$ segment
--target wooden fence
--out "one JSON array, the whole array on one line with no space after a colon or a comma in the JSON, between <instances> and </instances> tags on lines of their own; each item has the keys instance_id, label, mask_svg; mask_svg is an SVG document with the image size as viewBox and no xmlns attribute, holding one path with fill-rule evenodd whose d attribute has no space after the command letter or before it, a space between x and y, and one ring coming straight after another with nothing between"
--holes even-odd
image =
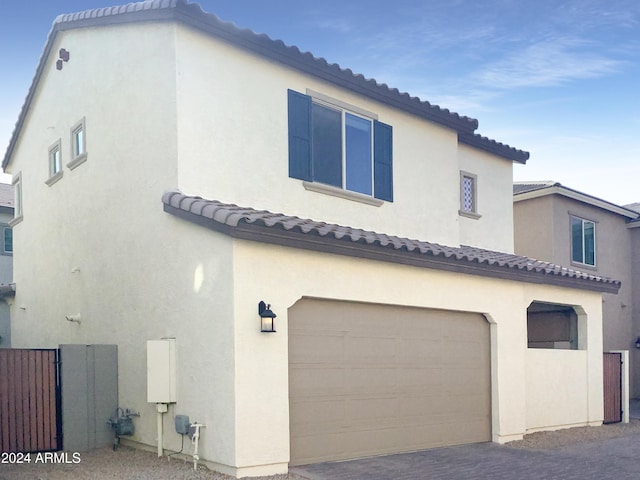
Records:
<instances>
[{"instance_id":1,"label":"wooden fence","mask_svg":"<svg viewBox=\"0 0 640 480\"><path fill-rule=\"evenodd\" d=\"M59 354L58 349L0 349L0 452L27 452L56 451L62 448L60 409Z\"/></svg>"}]
</instances>

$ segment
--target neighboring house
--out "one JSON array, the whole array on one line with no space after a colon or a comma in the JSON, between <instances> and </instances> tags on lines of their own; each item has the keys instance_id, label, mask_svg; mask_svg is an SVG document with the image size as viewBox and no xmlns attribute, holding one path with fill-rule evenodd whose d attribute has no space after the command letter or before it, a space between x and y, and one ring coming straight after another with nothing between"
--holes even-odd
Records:
<instances>
[{"instance_id":1,"label":"neighboring house","mask_svg":"<svg viewBox=\"0 0 640 480\"><path fill-rule=\"evenodd\" d=\"M525 162L529 154L475 134L477 121L424 102L263 36L236 27L179 0L157 0L57 17L2 165L13 174L18 200L15 223L16 246L13 342L16 347L56 347L59 343L118 344L120 406L141 412L131 444L154 445L159 436L167 450L180 451L181 439L172 420L179 413L206 425L200 437L199 456L213 468L241 477L285 472L290 465L483 441L508 442L532 431L602 423L602 292L616 293L620 282L513 255L512 164ZM575 323L571 350L527 349L527 321L553 324L558 312ZM173 383L162 393L157 364L146 359L172 350L175 344ZM276 333L262 333L257 308L263 300L276 316ZM155 430L165 402L170 404L160 423L164 436Z\"/></svg>"},{"instance_id":2,"label":"neighboring house","mask_svg":"<svg viewBox=\"0 0 640 480\"><path fill-rule=\"evenodd\" d=\"M11 348L10 308L6 298L12 298L13 294L13 288L12 284L13 274L13 233L10 224L14 216L13 186L0 183L0 348Z\"/></svg>"},{"instance_id":3,"label":"neighboring house","mask_svg":"<svg viewBox=\"0 0 640 480\"><path fill-rule=\"evenodd\" d=\"M640 356L635 343L640 336L640 300L637 290L640 283L640 228L640 216L637 205L620 206L551 181L537 182L518 182L513 185L514 202L515 252L589 273L618 279L623 283L617 295L605 294L603 298L603 347L605 351L630 350L630 363L631 397L640 398Z\"/></svg>"}]
</instances>

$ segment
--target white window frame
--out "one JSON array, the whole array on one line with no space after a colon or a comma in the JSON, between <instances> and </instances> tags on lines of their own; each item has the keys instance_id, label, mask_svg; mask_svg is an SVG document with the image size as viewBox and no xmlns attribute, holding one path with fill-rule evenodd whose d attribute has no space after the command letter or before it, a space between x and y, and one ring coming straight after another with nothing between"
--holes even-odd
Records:
<instances>
[{"instance_id":1,"label":"white window frame","mask_svg":"<svg viewBox=\"0 0 640 480\"><path fill-rule=\"evenodd\" d=\"M14 219L8 225L12 227L23 220L23 211L22 188L22 176L21 172L20 172L13 176L12 184L14 187Z\"/></svg>"},{"instance_id":2,"label":"white window frame","mask_svg":"<svg viewBox=\"0 0 640 480\"><path fill-rule=\"evenodd\" d=\"M68 168L73 169L83 163L87 160L86 135L86 121L84 117L71 128L71 160L67 165ZM78 144L77 137L78 133L82 133L81 141L79 147Z\"/></svg>"},{"instance_id":3,"label":"white window frame","mask_svg":"<svg viewBox=\"0 0 640 480\"><path fill-rule=\"evenodd\" d=\"M460 171L460 177L459 192L460 198L459 215L475 219L482 218L478 213L478 178L476 174L464 171ZM464 189L466 180L471 181L472 195L472 202L471 209L468 209L465 200L465 194Z\"/></svg>"},{"instance_id":4,"label":"white window frame","mask_svg":"<svg viewBox=\"0 0 640 480\"><path fill-rule=\"evenodd\" d=\"M54 144L49 147L48 154L49 177L45 183L50 186L57 182L63 176L62 163L62 154L61 141L59 138ZM55 158L57 153L57 159Z\"/></svg>"},{"instance_id":5,"label":"white window frame","mask_svg":"<svg viewBox=\"0 0 640 480\"><path fill-rule=\"evenodd\" d=\"M341 162L342 172L342 187L326 186L332 188L340 188L344 191L359 196L365 196L370 198L374 198L375 173L374 158L374 120L378 120L378 115L365 109L359 107L312 90L307 88L306 94L311 97L312 102L340 112L341 116L341 140L342 158ZM371 125L370 136L370 146L371 156L370 160L371 178L370 194L355 191L347 189L347 169L346 128L346 113L369 121ZM374 204L378 203L376 198Z\"/></svg>"},{"instance_id":6,"label":"white window frame","mask_svg":"<svg viewBox=\"0 0 640 480\"><path fill-rule=\"evenodd\" d=\"M596 226L598 222L583 217L575 214L569 213L570 220L569 224L570 236L570 260L572 264L596 269L597 265L597 239ZM572 223L573 219L580 221L582 226L581 238L582 242L582 261L574 260L573 226ZM589 263L586 263L586 255L585 223L593 224L593 264Z\"/></svg>"}]
</instances>

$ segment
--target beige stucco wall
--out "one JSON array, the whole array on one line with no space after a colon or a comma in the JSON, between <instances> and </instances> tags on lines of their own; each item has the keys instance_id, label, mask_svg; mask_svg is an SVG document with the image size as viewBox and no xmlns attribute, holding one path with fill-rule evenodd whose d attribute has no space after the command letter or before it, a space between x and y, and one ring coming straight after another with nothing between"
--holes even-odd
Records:
<instances>
[{"instance_id":1,"label":"beige stucco wall","mask_svg":"<svg viewBox=\"0 0 640 480\"><path fill-rule=\"evenodd\" d=\"M170 24L141 24L61 33L52 49L56 56L48 62L13 157L10 172L22 174L24 219L14 227L16 296L12 309L13 346L19 348L56 348L60 343L118 344L120 406L139 411L134 440L150 445L156 444L155 405L146 402L146 340L177 336L180 413L212 412L192 419L216 425L203 442L205 455L233 465L234 459L234 376L231 290L231 242L225 237L212 239L206 230L196 229L162 212L162 192L177 185L177 165L174 30ZM71 171L66 165L70 159L70 128L85 117L88 160ZM48 148L60 138L62 142L63 178L48 187ZM173 430L174 405L164 417L166 449L180 450L180 436ZM58 72L54 63L61 46L70 51L70 61ZM64 316L81 314L81 324L68 322ZM210 389L200 393L202 384Z\"/></svg>"},{"instance_id":2,"label":"beige stucco wall","mask_svg":"<svg viewBox=\"0 0 640 480\"><path fill-rule=\"evenodd\" d=\"M542 219L554 219L552 197L546 196L522 201L516 201L513 205L514 229L514 249L516 253L551 262L555 259L554 250L555 245L554 234L556 226L554 221L546 221Z\"/></svg>"},{"instance_id":3,"label":"beige stucco wall","mask_svg":"<svg viewBox=\"0 0 640 480\"><path fill-rule=\"evenodd\" d=\"M276 212L455 246L464 243L505 251L513 251L511 198L512 162L458 144L456 132L341 89L328 83L218 41L186 27L178 27L177 34L179 187L186 193ZM309 89L376 113L381 121L393 126L394 181L394 200L377 207L305 190L301 181L288 177L287 89L304 93ZM459 172L462 167L479 175L480 203L484 217L478 222L459 218Z\"/></svg>"},{"instance_id":4,"label":"beige stucco wall","mask_svg":"<svg viewBox=\"0 0 640 480\"><path fill-rule=\"evenodd\" d=\"M481 217L476 219L458 215L460 241L461 245L470 245L507 252L514 252L513 225L513 204L511 190L504 187L512 182L512 172L511 165L503 159L459 143L458 156L460 170L477 176L476 180L477 192L477 212ZM493 236L493 232L499 232L498 237Z\"/></svg>"},{"instance_id":5,"label":"beige stucco wall","mask_svg":"<svg viewBox=\"0 0 640 480\"><path fill-rule=\"evenodd\" d=\"M238 467L248 467L279 457L285 463L288 456L287 357L287 310L301 298L308 297L477 312L485 315L492 324L492 376L493 440L503 442L518 439L526 432L540 427L555 428L577 424L599 424L602 420L601 298L597 293L448 273L410 267L239 241L236 245L234 267L236 280L235 299L237 346L238 437L246 441L238 445ZM575 362L570 359L554 374L558 382L565 380L566 388L556 391L541 388L538 379L546 373L552 352L527 350L526 309L533 300L578 305L585 309L588 349L577 352L583 362L581 371L574 371ZM269 301L277 316L277 333L273 335L260 334L255 307L259 300ZM268 362L269 367L257 376L256 366ZM553 417L542 413L552 408L556 410ZM262 442L264 438L270 439L266 451ZM573 409L574 404L586 405L579 410Z\"/></svg>"},{"instance_id":6,"label":"beige stucco wall","mask_svg":"<svg viewBox=\"0 0 640 480\"><path fill-rule=\"evenodd\" d=\"M620 280L622 284L618 294L603 294L603 351L622 350L635 350L634 343L639 334L633 323L634 301L632 267L632 237L624 216L560 195L548 195L514 202L515 246L516 253L530 256L590 273ZM596 267L572 263L571 256L571 243L570 214L575 216L596 222ZM632 396L640 396L640 371L635 360L631 362Z\"/></svg>"},{"instance_id":7,"label":"beige stucco wall","mask_svg":"<svg viewBox=\"0 0 640 480\"><path fill-rule=\"evenodd\" d=\"M629 230L631 241L631 249L632 289L637 289L640 281L640 228L636 227ZM635 348L635 344L629 348L630 354L630 378L631 384L630 395L634 398L640 398L640 368L636 368L640 363L640 350ZM633 339L640 337L640 295L632 295L632 330L631 335Z\"/></svg>"}]
</instances>

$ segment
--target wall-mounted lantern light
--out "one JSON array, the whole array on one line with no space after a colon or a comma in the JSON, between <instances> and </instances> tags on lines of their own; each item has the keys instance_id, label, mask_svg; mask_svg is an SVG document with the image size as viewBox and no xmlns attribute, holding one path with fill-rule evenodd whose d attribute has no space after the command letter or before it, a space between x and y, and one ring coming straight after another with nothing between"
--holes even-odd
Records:
<instances>
[{"instance_id":1,"label":"wall-mounted lantern light","mask_svg":"<svg viewBox=\"0 0 640 480\"><path fill-rule=\"evenodd\" d=\"M640 337L637 337L636 341L635 342L635 347L638 349L640 349Z\"/></svg>"},{"instance_id":2,"label":"wall-mounted lantern light","mask_svg":"<svg viewBox=\"0 0 640 480\"><path fill-rule=\"evenodd\" d=\"M261 321L261 332L266 332L271 333L276 332L275 327L275 323L274 321L277 315L272 312L270 308L272 306L269 304L265 304L265 301L260 301L258 305L258 310Z\"/></svg>"}]
</instances>

